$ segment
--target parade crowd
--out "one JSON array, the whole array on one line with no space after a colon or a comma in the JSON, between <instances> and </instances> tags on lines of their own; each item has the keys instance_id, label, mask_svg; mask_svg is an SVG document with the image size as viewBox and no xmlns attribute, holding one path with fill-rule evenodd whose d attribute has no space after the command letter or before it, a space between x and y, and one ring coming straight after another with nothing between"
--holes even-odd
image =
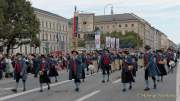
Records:
<instances>
[{"instance_id":1,"label":"parade crowd","mask_svg":"<svg viewBox=\"0 0 180 101\"><path fill-rule=\"evenodd\" d=\"M85 81L86 75L90 75L97 72L102 72L102 83L110 82L110 74L117 71L121 71L120 78L121 76L122 89L123 93L127 91L127 89L131 90L133 85L132 83L135 83L136 73L139 69L144 69L144 78L145 86L144 90L149 92L150 88L149 78L152 78L153 82L153 89L157 89L157 82L162 82L164 77L170 73L172 73L176 70L175 68L177 63L180 56L179 51L174 50L173 48L169 48L166 50L162 49L156 50L157 51L152 50L150 46L145 46L144 49L146 51L140 51L133 49L110 50L108 49L92 51L76 51L74 50L70 53L60 55L56 56L52 54L44 55L39 55L33 54L25 55L18 53L15 55L10 56L6 55L0 54L0 81L3 79L14 79L16 83L15 87L11 90L14 92L17 92L19 81L22 80L23 86L23 91L26 91L26 81L29 74L33 75L35 78L39 79L40 88L40 92L43 92L43 84L47 84L49 91L51 86L52 80L53 77L57 83L59 74L60 76L60 71L64 71L69 73L69 80L74 80L75 87L75 91L79 92L80 88L80 84ZM127 87L128 84L128 89Z\"/></svg>"}]
</instances>

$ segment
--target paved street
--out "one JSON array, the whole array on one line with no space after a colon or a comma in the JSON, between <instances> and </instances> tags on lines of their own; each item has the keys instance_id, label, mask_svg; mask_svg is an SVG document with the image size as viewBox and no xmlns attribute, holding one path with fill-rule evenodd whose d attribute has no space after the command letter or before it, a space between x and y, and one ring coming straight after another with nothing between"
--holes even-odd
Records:
<instances>
[{"instance_id":1,"label":"paved street","mask_svg":"<svg viewBox=\"0 0 180 101\"><path fill-rule=\"evenodd\" d=\"M132 91L128 91L124 93L120 90L122 90L122 86L120 78L120 72L116 72L111 75L111 82L103 84L101 82L101 75L102 74L98 73L94 75L86 77L86 82L81 84L80 90L79 94L74 91L74 86L72 81L67 80L68 76L68 72L63 72L59 77L59 81L60 82L51 84L51 90L48 92L46 88L43 93L39 93L39 86L38 79L34 79L31 75L29 78L27 82L27 89L29 89L25 92L22 92L21 84L19 91L15 94L10 91L10 89L12 89L15 84L16 83L12 80L8 80L0 81L0 101L120 101L121 99L125 101L175 101L176 99L176 74L170 74L165 78L163 83L158 83L158 89L156 90L151 89L148 93L143 91L144 88L143 71L142 69L138 71L136 81L133 85L133 87ZM54 81L53 78L52 81Z\"/></svg>"}]
</instances>

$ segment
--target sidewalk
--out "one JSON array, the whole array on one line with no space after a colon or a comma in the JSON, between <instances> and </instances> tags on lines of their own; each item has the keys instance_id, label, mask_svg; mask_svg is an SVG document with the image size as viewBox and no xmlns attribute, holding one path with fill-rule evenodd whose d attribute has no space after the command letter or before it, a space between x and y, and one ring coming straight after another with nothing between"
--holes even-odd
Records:
<instances>
[{"instance_id":1,"label":"sidewalk","mask_svg":"<svg viewBox=\"0 0 180 101\"><path fill-rule=\"evenodd\" d=\"M180 101L180 70L179 65L180 67L180 62L179 62L177 66L177 72L176 85L176 101ZM180 60L177 60L179 61L180 61Z\"/></svg>"}]
</instances>

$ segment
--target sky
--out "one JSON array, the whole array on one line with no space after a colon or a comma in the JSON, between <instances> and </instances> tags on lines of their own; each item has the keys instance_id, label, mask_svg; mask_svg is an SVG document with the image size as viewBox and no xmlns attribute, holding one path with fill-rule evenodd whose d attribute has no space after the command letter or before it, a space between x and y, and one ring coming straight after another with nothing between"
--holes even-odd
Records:
<instances>
[{"instance_id":1,"label":"sky","mask_svg":"<svg viewBox=\"0 0 180 101\"><path fill-rule=\"evenodd\" d=\"M180 0L28 0L32 2L32 6L38 8L55 13L59 15L67 18L71 18L73 15L74 10L74 6L76 5L78 10L82 12L89 13L94 13L97 15L104 15L104 7L109 4L113 5L114 11L115 14L128 13L133 13L149 22L151 25L161 31L167 35L169 39L176 43L180 43ZM105 10L106 10L106 14L110 14L110 8L112 6L107 6Z\"/></svg>"}]
</instances>

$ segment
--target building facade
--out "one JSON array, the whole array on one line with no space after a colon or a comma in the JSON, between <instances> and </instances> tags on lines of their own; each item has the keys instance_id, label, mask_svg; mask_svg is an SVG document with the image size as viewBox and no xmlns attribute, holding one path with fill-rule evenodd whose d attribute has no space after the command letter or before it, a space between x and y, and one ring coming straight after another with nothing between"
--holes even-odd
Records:
<instances>
[{"instance_id":1,"label":"building facade","mask_svg":"<svg viewBox=\"0 0 180 101\"><path fill-rule=\"evenodd\" d=\"M69 37L68 28L69 30L68 23L68 19L65 18L61 16L45 11L40 9L34 8L34 11L40 23L40 33L36 36L40 39L41 43L41 46L35 49L36 48L29 46L31 45L24 45L15 50L14 49L14 54L15 53L19 52L25 54L33 53L44 54L56 51L61 51L66 52L68 49L69 41Z\"/></svg>"},{"instance_id":2,"label":"building facade","mask_svg":"<svg viewBox=\"0 0 180 101\"><path fill-rule=\"evenodd\" d=\"M120 32L123 34L125 34L127 32L134 32L138 34L143 41L143 47L146 45L150 45L152 48L153 49L167 48L168 47L172 44L172 41L170 45L168 40L169 40L166 35L150 25L148 22L143 19L132 13L125 13L123 14L117 14L105 15L101 15L95 16L95 14L79 14L79 38L85 39L84 35L91 32L97 27L99 28L102 33L110 33L116 31L116 32ZM92 42L91 44L93 44Z\"/></svg>"},{"instance_id":3,"label":"building facade","mask_svg":"<svg viewBox=\"0 0 180 101\"><path fill-rule=\"evenodd\" d=\"M143 45L142 47L146 45L150 45L153 49L157 49L158 48L157 44L158 42L156 38L158 38L157 36L156 29L151 26L150 24L143 19L139 17L134 14L130 13L126 13L122 14L116 14L112 15L98 16L95 17L95 26L99 27L101 31L105 33L110 32L116 31L117 32L122 32L120 33L125 34L127 32L134 32L138 34L143 41Z\"/></svg>"}]
</instances>

